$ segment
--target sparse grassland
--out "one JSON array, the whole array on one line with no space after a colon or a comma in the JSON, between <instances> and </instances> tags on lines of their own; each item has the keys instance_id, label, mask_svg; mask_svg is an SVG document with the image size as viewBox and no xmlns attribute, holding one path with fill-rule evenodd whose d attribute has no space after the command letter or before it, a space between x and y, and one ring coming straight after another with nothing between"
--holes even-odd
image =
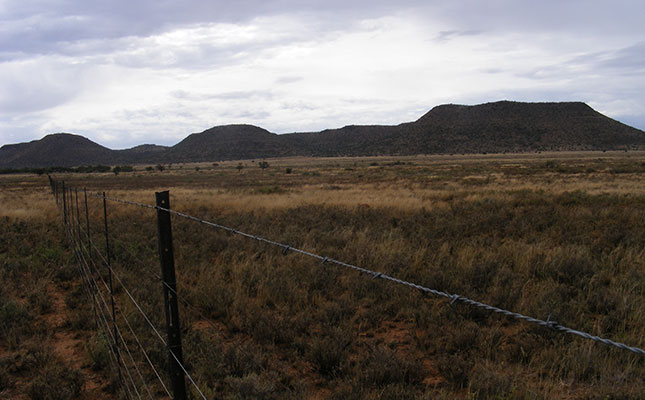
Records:
<instances>
[{"instance_id":1,"label":"sparse grassland","mask_svg":"<svg viewBox=\"0 0 645 400\"><path fill-rule=\"evenodd\" d=\"M69 184L123 199L154 203L154 191L170 189L173 209L430 287L462 295L643 348L645 338L645 153L571 153L516 155L291 159L268 160L269 168L259 168L259 160L217 163L167 166L120 173L58 175ZM487 399L582 398L645 398L645 361L642 356L449 302L328 265L174 217L173 222L179 295L194 307L181 305L186 365L209 398L311 398L318 399L470 398ZM3 325L10 327L0 340L3 367L38 333L38 315L49 313L41 291L52 279L75 282L69 251L61 246L60 220L43 177L0 176L3 248L0 253L2 280L11 283L2 295ZM156 324L163 326L161 286L157 279L155 211L108 202L115 269ZM154 363L165 371L167 355L121 289L117 294L121 324L130 321ZM102 249L102 212L100 200L90 196L91 235ZM98 369L106 367L101 337L95 338L87 357ZM82 317L70 315L69 330L90 333L91 309ZM36 244L57 254L54 262L43 261L32 248ZM9 375L5 390L17 390L22 374ZM68 283L68 296L81 296L77 284ZM140 361L147 381L155 379ZM136 346L127 331L124 339ZM34 282L23 296L22 287Z\"/></svg>"},{"instance_id":2,"label":"sparse grassland","mask_svg":"<svg viewBox=\"0 0 645 400\"><path fill-rule=\"evenodd\" d=\"M107 378L95 373L88 373L88 362L83 342L94 335L94 324L79 326L71 323L88 316L89 307L83 292L78 290L80 283L70 252L64 244L57 210L47 192L46 182L27 176L13 176L2 179L0 219L0 397L4 399L36 399L49 400L96 399L111 398L108 392L102 390L110 385Z\"/></svg>"}]
</instances>

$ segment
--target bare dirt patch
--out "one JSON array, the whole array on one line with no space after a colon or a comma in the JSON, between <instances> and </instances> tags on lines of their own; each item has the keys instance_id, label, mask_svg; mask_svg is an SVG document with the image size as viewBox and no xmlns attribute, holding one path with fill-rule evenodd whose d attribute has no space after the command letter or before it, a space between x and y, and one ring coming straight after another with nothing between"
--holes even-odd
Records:
<instances>
[{"instance_id":1,"label":"bare dirt patch","mask_svg":"<svg viewBox=\"0 0 645 400\"><path fill-rule=\"evenodd\" d=\"M53 284L51 284L46 288L51 302L51 312L43 316L45 321L53 333L53 339L52 348L54 353L69 363L70 367L79 371L84 377L84 383L83 394L85 399L111 399L112 397L106 391L109 385L109 381L99 373L91 369L86 355L85 340L80 333L71 331L66 326L66 316L69 310L64 300L64 296L60 289Z\"/></svg>"}]
</instances>

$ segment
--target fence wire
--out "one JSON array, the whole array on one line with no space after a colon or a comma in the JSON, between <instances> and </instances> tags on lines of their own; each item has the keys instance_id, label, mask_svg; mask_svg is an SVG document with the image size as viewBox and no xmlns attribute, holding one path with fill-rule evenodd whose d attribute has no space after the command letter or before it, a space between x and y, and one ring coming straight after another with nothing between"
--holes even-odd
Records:
<instances>
[{"instance_id":1,"label":"fence wire","mask_svg":"<svg viewBox=\"0 0 645 400\"><path fill-rule=\"evenodd\" d=\"M117 281L137 310L154 332L156 337L178 364L201 398L206 400L206 397L185 367L170 348L150 319L137 302L123 281L114 270L109 261L89 238L91 234L87 207L86 209L87 229L82 228L78 198L78 191L85 195L86 191L71 187L66 187L61 194L52 185L52 190L55 195L63 194L64 199L59 205L63 213L65 224L64 228L67 237L70 241L87 296L91 299L92 305L98 325L111 342L108 353L114 369L119 371L120 385L127 399L137 398L141 399L142 395L135 381L131 368L135 370L148 398L153 398L147 383L115 319L110 313L110 307L105 297L110 298L112 290L99 271L93 256L97 256L108 271ZM122 316L145 358L169 398L173 398L150 359L147 353L126 317ZM125 359L119 354L119 347L123 347L130 360L130 368L126 363ZM122 379L121 370L125 371L125 379ZM101 284L95 279L97 274ZM102 283L104 290L100 289Z\"/></svg>"},{"instance_id":2,"label":"fence wire","mask_svg":"<svg viewBox=\"0 0 645 400\"><path fill-rule=\"evenodd\" d=\"M645 350L568 327L550 319L543 320L487 304L461 295L427 287L382 272L348 263L260 236L252 234L211 221L171 209L149 204L107 196L104 192L91 194L84 189L66 187L60 193L57 182L52 180L52 191L58 200L61 194L64 200L59 205L67 224L65 229L71 241L86 291L91 300L98 324L114 346L109 353L112 366L118 370L123 369L126 373L126 379L119 380L127 398L142 398L130 370L123 358L119 353L117 343L122 343L138 375L149 398L153 397L114 318L109 311L109 307L99 283L95 278L96 272L109 297L111 290L99 271L93 256L98 255L101 264L105 265L136 309L142 316L157 338L168 351L169 355L175 359L189 381L203 400L207 398L190 374L167 344L157 328L140 306L122 280L99 249L92 243L87 203L85 208L87 227L87 232L82 228L78 198L78 192L100 199L137 207L167 212L175 216L222 231L239 236L280 249L285 255L291 252L319 261L321 265L333 265L358 272L374 279L382 279L389 282L416 290L426 295L441 297L449 300L450 304L461 303L547 328L552 331L570 334L637 354L645 357ZM168 397L173 398L150 359L141 342L123 314L125 321L148 364L161 384ZM187 307L194 308L188 302ZM114 335L110 329L115 328ZM71 194L75 191L75 199Z\"/></svg>"},{"instance_id":3,"label":"fence wire","mask_svg":"<svg viewBox=\"0 0 645 400\"><path fill-rule=\"evenodd\" d=\"M226 226L178 211L154 205L110 197L97 193L94 196L111 201L134 206L165 211L177 216L217 229L276 247L281 248L284 254L291 252L297 253L318 260L323 264L327 263L354 270L370 276L374 279L382 279L400 285L415 289L423 293L446 298L450 300L450 304L463 303L482 309L541 326L556 332L567 333L610 346L645 356L645 350L638 347L628 345L568 327L550 319L543 320L493 306L464 296L426 287L418 284L400 279L384 273L361 267L328 257L317 254L260 236L251 234Z\"/></svg>"}]
</instances>

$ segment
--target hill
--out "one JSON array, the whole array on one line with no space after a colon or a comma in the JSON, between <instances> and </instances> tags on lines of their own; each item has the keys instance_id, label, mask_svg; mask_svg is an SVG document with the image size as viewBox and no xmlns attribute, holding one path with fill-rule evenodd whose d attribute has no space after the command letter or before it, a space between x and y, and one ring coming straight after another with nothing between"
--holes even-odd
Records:
<instances>
[{"instance_id":1,"label":"hill","mask_svg":"<svg viewBox=\"0 0 645 400\"><path fill-rule=\"evenodd\" d=\"M501 101L473 106L448 104L435 107L416 121L393 126L370 125L366 126L353 125L316 132L306 132L278 135L253 125L230 125L214 127L200 133L194 133L172 147L144 145L125 150L111 150L80 136L69 134L53 134L33 142L2 146L0 150L0 168L42 167L47 166L74 166L90 164L121 164L191 162L293 156L349 156L460 153L487 153L580 150L612 150L645 149L645 132L625 125L594 110L585 103L577 102L555 103L526 103Z\"/></svg>"},{"instance_id":2,"label":"hill","mask_svg":"<svg viewBox=\"0 0 645 400\"><path fill-rule=\"evenodd\" d=\"M182 162L260 158L278 157L296 154L285 146L279 135L270 132L264 129L250 125L227 125L212 128L200 133L192 134L171 148L166 155L166 158L175 162Z\"/></svg>"},{"instance_id":3,"label":"hill","mask_svg":"<svg viewBox=\"0 0 645 400\"><path fill-rule=\"evenodd\" d=\"M449 150L456 153L550 150L600 150L637 148L644 145L645 132L633 128L600 114L584 103L579 102L561 103L524 103L503 101L475 106L445 105L436 107L411 125L406 135L406 141L421 140L424 153Z\"/></svg>"},{"instance_id":4,"label":"hill","mask_svg":"<svg viewBox=\"0 0 645 400\"><path fill-rule=\"evenodd\" d=\"M70 167L80 165L110 164L115 158L115 151L100 145L82 136L66 133L49 134L42 139L24 143L3 146L0 150L0 167L11 168L57 166Z\"/></svg>"}]
</instances>

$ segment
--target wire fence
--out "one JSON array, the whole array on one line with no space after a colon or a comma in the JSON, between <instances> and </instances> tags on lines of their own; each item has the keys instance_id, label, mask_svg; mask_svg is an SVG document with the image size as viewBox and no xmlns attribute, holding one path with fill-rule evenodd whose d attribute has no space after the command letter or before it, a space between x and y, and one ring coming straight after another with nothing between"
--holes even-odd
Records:
<instances>
[{"instance_id":1,"label":"wire fence","mask_svg":"<svg viewBox=\"0 0 645 400\"><path fill-rule=\"evenodd\" d=\"M293 253L315 260L323 265L331 265L355 271L373 279L381 279L425 294L449 299L450 304L460 303L537 325L555 332L570 334L643 356L645 350L568 327L550 319L543 320L500 308L457 294L430 288L377 271L348 263L257 235L171 209L166 192L165 202L158 196L157 204L153 205L108 196L104 193L91 193L84 189L70 187L50 177L51 190L60 209L66 234L74 253L86 295L90 300L97 327L109 343L109 363L118 380L123 395L128 399L155 398L183 399L188 398L208 398L183 361L180 334L181 327L176 302L182 302L185 311L192 311L210 326L215 333L221 335L217 325L177 290L173 267L171 279L166 276L167 253L172 257L172 235L169 242L163 242L164 229L171 235L170 221L165 229L161 220L172 215L182 219L277 248L284 254ZM143 268L118 270L114 267L112 235L109 230L108 202L141 208L157 214L157 231L159 259L162 266L162 275L146 270L148 263L144 261L128 246L118 246L120 250L128 253L128 259L140 264ZM148 278L160 282L164 292L164 306L150 298L137 297L137 280ZM293 394L293 387L278 381L276 385ZM266 367L247 354L258 369L266 371ZM162 334L164 323L168 334L165 340ZM153 235L149 235L148 242L153 241ZM241 345L238 350L245 352ZM97 221L102 214L102 221ZM165 351L167 359L162 356Z\"/></svg>"}]
</instances>

